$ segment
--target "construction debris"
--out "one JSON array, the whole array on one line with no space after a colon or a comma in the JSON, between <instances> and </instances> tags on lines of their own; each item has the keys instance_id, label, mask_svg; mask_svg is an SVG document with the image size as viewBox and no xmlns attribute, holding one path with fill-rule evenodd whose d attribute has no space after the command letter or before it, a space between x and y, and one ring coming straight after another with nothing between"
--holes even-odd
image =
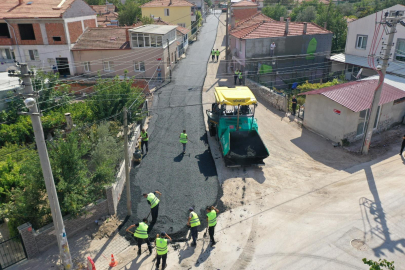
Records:
<instances>
[{"instance_id":1,"label":"construction debris","mask_svg":"<svg viewBox=\"0 0 405 270\"><path fill-rule=\"evenodd\" d=\"M122 222L118 220L117 216L113 215L115 216L108 216L102 217L94 222L100 226L97 232L92 234L92 239L97 239L108 238L116 231L118 227L121 223Z\"/></svg>"}]
</instances>

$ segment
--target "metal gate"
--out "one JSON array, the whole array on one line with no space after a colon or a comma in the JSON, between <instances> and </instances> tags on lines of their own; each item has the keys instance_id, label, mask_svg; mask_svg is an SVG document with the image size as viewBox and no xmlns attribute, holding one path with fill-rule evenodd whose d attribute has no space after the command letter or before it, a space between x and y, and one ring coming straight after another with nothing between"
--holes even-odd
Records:
<instances>
[{"instance_id":1,"label":"metal gate","mask_svg":"<svg viewBox=\"0 0 405 270\"><path fill-rule=\"evenodd\" d=\"M0 242L0 270L4 269L21 261L26 259L27 257L25 249L20 235L17 236L4 241Z\"/></svg>"}]
</instances>

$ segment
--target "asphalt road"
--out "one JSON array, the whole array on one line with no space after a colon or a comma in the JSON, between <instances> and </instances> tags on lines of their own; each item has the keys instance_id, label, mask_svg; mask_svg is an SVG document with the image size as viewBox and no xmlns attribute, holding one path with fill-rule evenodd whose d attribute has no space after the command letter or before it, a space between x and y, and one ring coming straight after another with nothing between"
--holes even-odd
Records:
<instances>
[{"instance_id":1,"label":"asphalt road","mask_svg":"<svg viewBox=\"0 0 405 270\"><path fill-rule=\"evenodd\" d=\"M201 91L205 80L208 59L216 37L218 19L211 14L207 19L198 37L198 41L193 43L188 49L186 58L180 61L172 73L172 82L166 86L155 92L148 132L149 136L149 151L139 166L131 172L132 215L121 230L119 234L125 234L124 229L131 224L138 222L148 215L150 208L142 194L158 190L162 192L158 220L149 236L153 238L158 233L164 231L178 239L182 238L186 235L187 229L186 225L188 217L189 207L194 207L202 222L200 231L206 227L205 217L205 206L217 204L222 191L218 182L215 165L208 147L203 115ZM189 140L187 147L186 154L182 156L182 146L179 141L179 136L183 129L186 129ZM126 215L126 191L124 190L118 206L119 217L123 219Z\"/></svg>"}]
</instances>

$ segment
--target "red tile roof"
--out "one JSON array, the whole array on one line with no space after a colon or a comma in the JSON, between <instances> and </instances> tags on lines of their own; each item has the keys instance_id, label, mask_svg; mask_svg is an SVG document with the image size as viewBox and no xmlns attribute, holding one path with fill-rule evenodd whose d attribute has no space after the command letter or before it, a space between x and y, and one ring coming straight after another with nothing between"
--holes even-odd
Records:
<instances>
[{"instance_id":1,"label":"red tile roof","mask_svg":"<svg viewBox=\"0 0 405 270\"><path fill-rule=\"evenodd\" d=\"M275 20L265 15L260 12L258 12L253 15L247 18L242 20L235 24L235 27L231 30L233 31L237 29L245 28L245 27L265 21L268 22L274 22Z\"/></svg>"},{"instance_id":2,"label":"red tile roof","mask_svg":"<svg viewBox=\"0 0 405 270\"><path fill-rule=\"evenodd\" d=\"M129 27L125 27L103 28L90 28L85 31L78 40L72 49L73 50L86 50L109 49L130 49L130 43L126 39L126 31L131 28L132 30L133 26Z\"/></svg>"},{"instance_id":3,"label":"red tile roof","mask_svg":"<svg viewBox=\"0 0 405 270\"><path fill-rule=\"evenodd\" d=\"M149 2L142 5L141 7L151 7L174 6L191 6L189 7L195 6L194 4L185 0L153 0ZM170 3L171 1L171 5Z\"/></svg>"},{"instance_id":4,"label":"red tile roof","mask_svg":"<svg viewBox=\"0 0 405 270\"><path fill-rule=\"evenodd\" d=\"M274 22L261 22L245 28L237 29L231 32L231 35L237 38L242 39L250 39L263 38L278 37L285 36L285 22L272 21ZM289 29L288 36L298 36L303 34L304 23L300 22L289 22ZM313 23L307 23L307 35L322 34L329 34L333 32L331 32Z\"/></svg>"},{"instance_id":5,"label":"red tile roof","mask_svg":"<svg viewBox=\"0 0 405 270\"><path fill-rule=\"evenodd\" d=\"M238 2L231 5L233 7L256 7L259 5L255 3L250 1L244 0L239 2Z\"/></svg>"},{"instance_id":6,"label":"red tile roof","mask_svg":"<svg viewBox=\"0 0 405 270\"><path fill-rule=\"evenodd\" d=\"M370 108L372 103L373 97L374 92L378 84L378 80L365 80L361 81L355 81L342 84L319 89L299 94L300 95L312 95L319 94L323 95L349 109L355 112L358 112ZM404 97L405 97L405 92L395 87L385 83L381 94L379 105L382 105Z\"/></svg>"},{"instance_id":7,"label":"red tile roof","mask_svg":"<svg viewBox=\"0 0 405 270\"><path fill-rule=\"evenodd\" d=\"M23 4L19 5L19 0L0 0L0 19L6 18L57 18L62 17L62 15L70 6L75 0L67 0L59 7L61 0L22 0ZM31 4L27 3L31 2Z\"/></svg>"}]
</instances>

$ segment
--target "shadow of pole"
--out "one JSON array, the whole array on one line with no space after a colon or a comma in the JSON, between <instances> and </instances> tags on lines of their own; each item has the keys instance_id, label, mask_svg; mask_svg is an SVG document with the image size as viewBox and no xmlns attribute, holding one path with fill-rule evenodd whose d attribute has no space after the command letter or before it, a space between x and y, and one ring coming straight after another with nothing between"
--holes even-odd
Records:
<instances>
[{"instance_id":1,"label":"shadow of pole","mask_svg":"<svg viewBox=\"0 0 405 270\"><path fill-rule=\"evenodd\" d=\"M386 255L383 250L385 249L392 253L396 251L403 253L404 252L399 246L405 247L405 239L401 239L394 241L391 239L391 235L388 227L386 218L379 195L373 174L371 168L368 166L365 170L366 178L368 183L369 189L372 194L374 199L374 203L370 204L370 214L375 216L374 220L378 225L373 228L370 224L370 233L385 241L380 246L373 248L374 255L378 257Z\"/></svg>"}]
</instances>

